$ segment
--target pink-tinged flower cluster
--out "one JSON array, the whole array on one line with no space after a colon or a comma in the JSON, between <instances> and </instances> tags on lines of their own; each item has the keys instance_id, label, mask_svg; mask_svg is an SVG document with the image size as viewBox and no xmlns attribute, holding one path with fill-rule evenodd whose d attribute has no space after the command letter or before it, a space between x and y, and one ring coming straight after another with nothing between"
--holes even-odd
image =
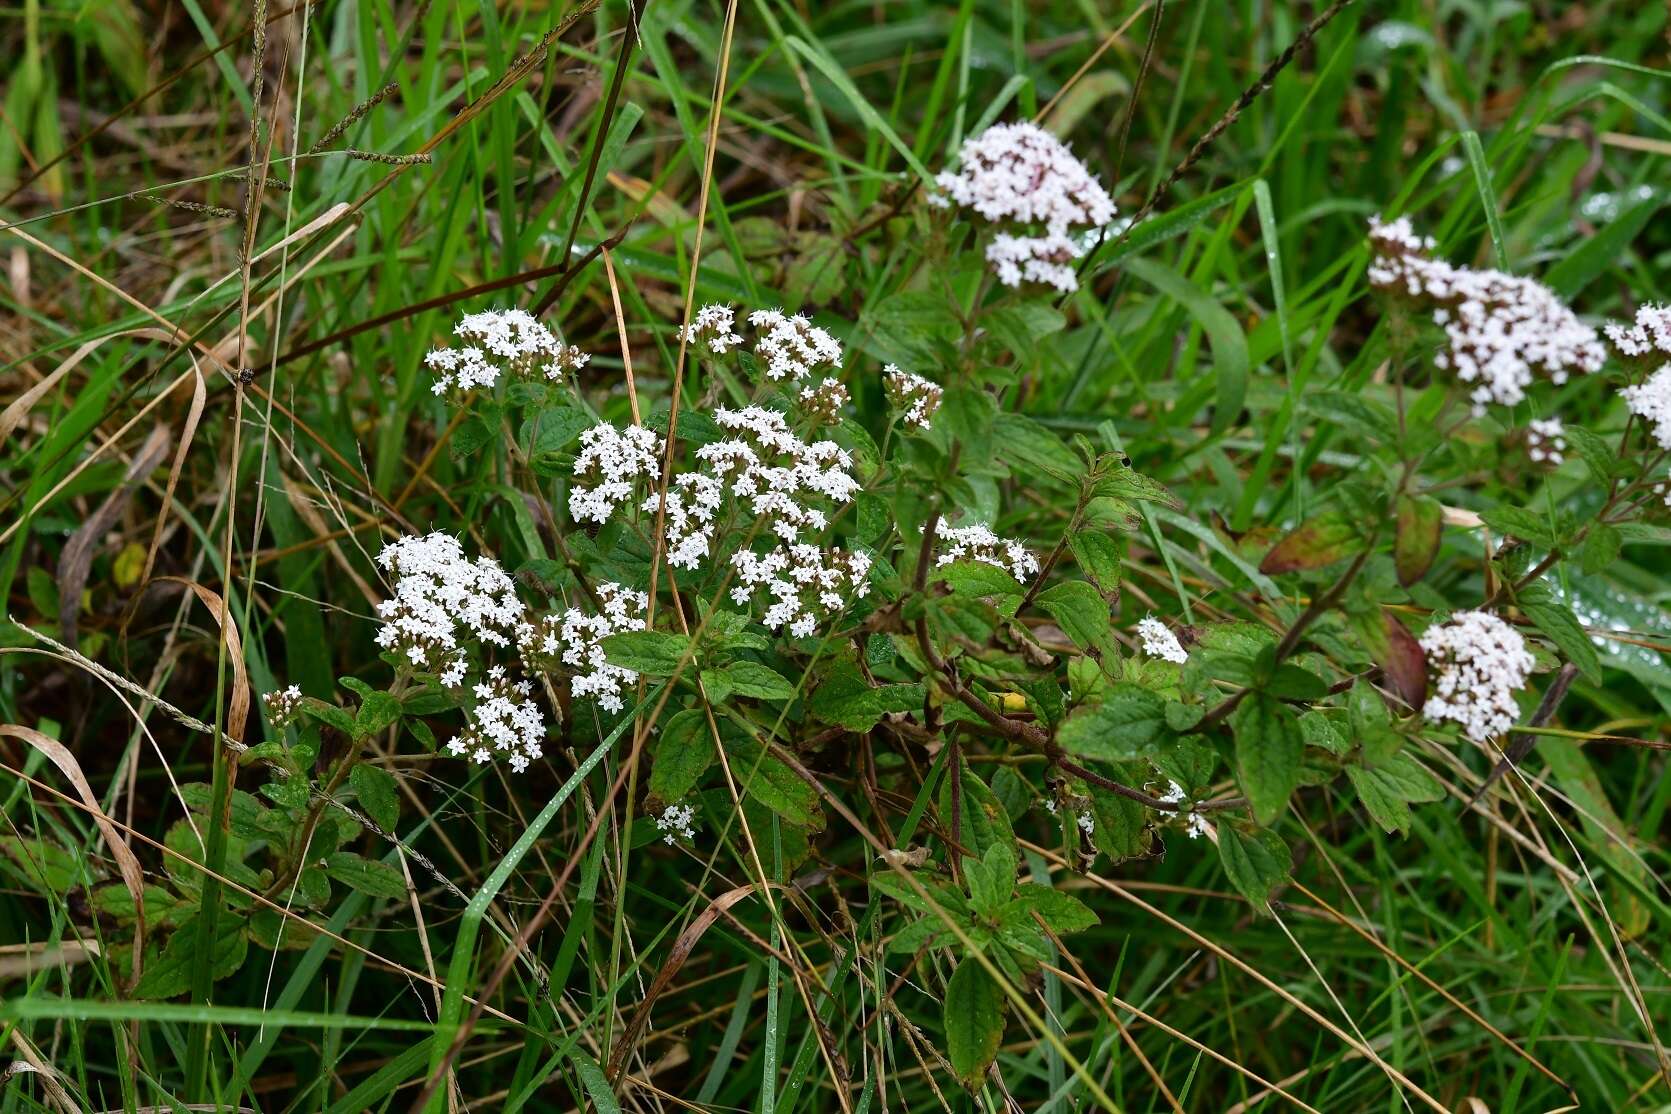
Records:
<instances>
[{"instance_id":1,"label":"pink-tinged flower cluster","mask_svg":"<svg viewBox=\"0 0 1671 1114\"><path fill-rule=\"evenodd\" d=\"M1434 684L1422 712L1428 720L1457 722L1466 738L1482 743L1513 728L1519 713L1514 694L1525 686L1535 662L1518 631L1498 617L1481 611L1465 611L1454 614L1449 621L1429 627L1420 640Z\"/></svg>"},{"instance_id":2,"label":"pink-tinged flower cluster","mask_svg":"<svg viewBox=\"0 0 1671 1114\"><path fill-rule=\"evenodd\" d=\"M932 202L942 206L959 205L1002 227L987 246L987 259L1003 284L1016 287L1025 281L1045 283L1065 292L1077 289L1078 281L1073 263L1085 253L1085 234L1110 223L1115 217L1115 204L1096 177L1059 139L1030 122L995 125L964 142L959 157L959 169L938 174Z\"/></svg>"},{"instance_id":3,"label":"pink-tinged flower cluster","mask_svg":"<svg viewBox=\"0 0 1671 1114\"><path fill-rule=\"evenodd\" d=\"M1591 374L1602 368L1606 355L1595 330L1581 321L1551 289L1534 280L1497 271L1460 267L1430 256L1436 245L1431 238L1416 235L1407 217L1388 222L1372 217L1369 236L1376 253L1367 273L1371 285L1430 309L1432 321L1446 333L1446 348L1435 357L1435 364L1468 385L1476 413L1490 404L1515 405L1524 400L1527 388L1540 376L1559 385L1575 373Z\"/></svg>"}]
</instances>

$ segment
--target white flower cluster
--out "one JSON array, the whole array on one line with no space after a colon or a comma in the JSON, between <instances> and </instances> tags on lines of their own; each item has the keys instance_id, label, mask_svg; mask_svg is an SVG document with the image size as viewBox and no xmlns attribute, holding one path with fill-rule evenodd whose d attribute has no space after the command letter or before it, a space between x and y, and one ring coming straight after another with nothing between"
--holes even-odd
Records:
<instances>
[{"instance_id":1,"label":"white flower cluster","mask_svg":"<svg viewBox=\"0 0 1671 1114\"><path fill-rule=\"evenodd\" d=\"M941 387L925 377L904 370L893 364L888 364L883 368L885 394L890 404L901 412L906 425L926 430L930 427L933 416L941 404L943 392Z\"/></svg>"},{"instance_id":2,"label":"white flower cluster","mask_svg":"<svg viewBox=\"0 0 1671 1114\"><path fill-rule=\"evenodd\" d=\"M1454 371L1460 380L1472 386L1471 396L1477 414L1489 404L1515 405L1523 400L1537 373L1560 385L1574 372L1593 373L1600 370L1606 357L1596 331L1579 320L1551 289L1534 280L1493 270L1473 270L1430 257L1435 241L1415 234L1407 217L1388 223L1372 217L1369 236L1377 254L1367 273L1373 286L1431 307L1432 319L1447 335L1447 349L1434 358L1437 367Z\"/></svg>"},{"instance_id":3,"label":"white flower cluster","mask_svg":"<svg viewBox=\"0 0 1671 1114\"><path fill-rule=\"evenodd\" d=\"M1180 808L1177 815L1185 820L1186 824L1185 830L1190 839L1195 839L1211 834L1212 826L1203 814L1192 809ZM1169 781L1168 791L1160 796L1160 800L1174 804L1182 805L1186 797L1183 787L1175 781Z\"/></svg>"},{"instance_id":4,"label":"white flower cluster","mask_svg":"<svg viewBox=\"0 0 1671 1114\"><path fill-rule=\"evenodd\" d=\"M1502 619L1481 611L1458 611L1448 622L1430 627L1419 640L1436 684L1422 711L1429 720L1457 722L1468 738L1478 743L1511 729L1519 715L1514 693L1524 687L1535 663L1520 634Z\"/></svg>"},{"instance_id":5,"label":"white flower cluster","mask_svg":"<svg viewBox=\"0 0 1671 1114\"><path fill-rule=\"evenodd\" d=\"M606 523L617 507L632 497L638 478L655 479L659 474L660 456L664 446L663 440L651 430L635 425L622 430L607 422L601 422L581 434L581 446L573 466L574 483L569 492L569 513L578 522Z\"/></svg>"},{"instance_id":6,"label":"white flower cluster","mask_svg":"<svg viewBox=\"0 0 1671 1114\"><path fill-rule=\"evenodd\" d=\"M1642 384L1623 388L1621 393L1631 412L1645 420L1651 428L1651 435L1662 448L1671 450L1671 363L1649 376Z\"/></svg>"},{"instance_id":7,"label":"white flower cluster","mask_svg":"<svg viewBox=\"0 0 1671 1114\"><path fill-rule=\"evenodd\" d=\"M1671 356L1671 305L1650 305L1639 306L1631 325L1611 323L1603 327L1606 335L1624 357L1653 357L1657 354Z\"/></svg>"},{"instance_id":8,"label":"white flower cluster","mask_svg":"<svg viewBox=\"0 0 1671 1114\"><path fill-rule=\"evenodd\" d=\"M844 385L834 378L825 378L818 384L801 388L796 401L796 410L808 421L816 425L833 425L838 421L841 409L849 400L850 396Z\"/></svg>"},{"instance_id":9,"label":"white flower cluster","mask_svg":"<svg viewBox=\"0 0 1671 1114\"><path fill-rule=\"evenodd\" d=\"M1138 622L1136 630L1141 640L1142 650L1149 655L1180 664L1187 662L1188 656L1175 633L1159 620L1150 615Z\"/></svg>"},{"instance_id":10,"label":"white flower cluster","mask_svg":"<svg viewBox=\"0 0 1671 1114\"><path fill-rule=\"evenodd\" d=\"M674 804L666 807L659 817L655 819L657 830L663 832L663 842L672 846L677 838L689 840L695 838L694 823L695 811L693 806Z\"/></svg>"},{"instance_id":11,"label":"white flower cluster","mask_svg":"<svg viewBox=\"0 0 1671 1114\"><path fill-rule=\"evenodd\" d=\"M816 544L786 542L761 555L745 548L733 554L731 562L740 582L731 590L732 601L741 606L748 604L758 590L764 590L772 600L760 621L774 631L786 626L794 637L809 637L816 630L818 619L842 610L851 600L866 596L871 559L864 553L822 549Z\"/></svg>"},{"instance_id":12,"label":"white flower cluster","mask_svg":"<svg viewBox=\"0 0 1671 1114\"><path fill-rule=\"evenodd\" d=\"M613 714L623 710L622 690L639 680L637 673L608 663L600 642L611 634L647 629L648 595L612 582L602 582L595 587L603 610L595 615L575 607L546 617L519 630L519 646L527 663L543 672L565 671L571 675L571 694L576 698L594 698L600 707Z\"/></svg>"},{"instance_id":13,"label":"white flower cluster","mask_svg":"<svg viewBox=\"0 0 1671 1114\"><path fill-rule=\"evenodd\" d=\"M396 578L393 598L378 604L377 612L384 624L376 639L379 646L404 653L414 666L438 673L444 685L461 686L467 666L463 643L472 638L485 644L505 647L523 621L523 606L508 575L492 558L467 559L458 540L438 531L429 535L404 537L384 547L377 562Z\"/></svg>"},{"instance_id":14,"label":"white flower cluster","mask_svg":"<svg viewBox=\"0 0 1671 1114\"><path fill-rule=\"evenodd\" d=\"M530 699L532 687L527 680L513 681L502 666L495 665L487 671L486 679L472 686L475 701L470 724L463 733L449 742L446 749L456 757L467 757L480 765L498 755L504 756L514 772L523 772L531 762L541 757L546 728L543 718Z\"/></svg>"},{"instance_id":15,"label":"white flower cluster","mask_svg":"<svg viewBox=\"0 0 1671 1114\"><path fill-rule=\"evenodd\" d=\"M1025 281L1044 282L1068 293L1079 287L1073 262L1084 254L1085 244L1073 230L1089 231L1112 222L1116 206L1104 188L1081 161L1053 135L1031 123L998 124L965 141L959 155L960 170L938 174L932 202L942 206L956 203L993 222L1008 222L1015 230L998 232L986 249L987 258L1003 284L1014 287Z\"/></svg>"},{"instance_id":16,"label":"white flower cluster","mask_svg":"<svg viewBox=\"0 0 1671 1114\"><path fill-rule=\"evenodd\" d=\"M942 527L939 536L944 548L937 559L936 566L946 566L959 559L974 560L1007 570L1020 582L1038 573L1040 566L1033 554L1019 542L999 537L987 525L978 523L964 527Z\"/></svg>"},{"instance_id":17,"label":"white flower cluster","mask_svg":"<svg viewBox=\"0 0 1671 1114\"><path fill-rule=\"evenodd\" d=\"M1528 425L1526 439L1528 455L1533 462L1555 466L1564 462L1567 445L1563 421L1558 418L1532 420Z\"/></svg>"},{"instance_id":18,"label":"white flower cluster","mask_svg":"<svg viewBox=\"0 0 1671 1114\"><path fill-rule=\"evenodd\" d=\"M1086 837L1093 836L1095 829L1095 816L1089 809L1075 809L1075 823ZM1059 814L1059 805L1055 798L1046 798L1044 802L1045 808L1053 817Z\"/></svg>"},{"instance_id":19,"label":"white flower cluster","mask_svg":"<svg viewBox=\"0 0 1671 1114\"><path fill-rule=\"evenodd\" d=\"M743 337L734 333L735 323L734 311L730 306L719 304L710 304L697 311L689 325L680 330L680 339L703 348L716 355L727 354L743 343Z\"/></svg>"},{"instance_id":20,"label":"white flower cluster","mask_svg":"<svg viewBox=\"0 0 1671 1114\"><path fill-rule=\"evenodd\" d=\"M303 695L298 686L294 684L283 690L266 693L262 698L267 712L268 718L275 730L282 731L295 721L299 716Z\"/></svg>"},{"instance_id":21,"label":"white flower cluster","mask_svg":"<svg viewBox=\"0 0 1671 1114\"><path fill-rule=\"evenodd\" d=\"M547 327L522 309L490 310L463 316L453 332L468 344L458 348L441 348L430 351L423 362L437 376L432 391L441 396L451 390L492 389L503 374L561 382L566 373L582 368L590 358L576 347L561 343Z\"/></svg>"},{"instance_id":22,"label":"white flower cluster","mask_svg":"<svg viewBox=\"0 0 1671 1114\"><path fill-rule=\"evenodd\" d=\"M808 378L817 370L838 368L842 359L842 347L827 331L813 324L803 315L788 316L778 310L757 310L749 315L748 321L760 334L754 348L755 354L764 363L767 376L774 381L785 380L798 381Z\"/></svg>"}]
</instances>

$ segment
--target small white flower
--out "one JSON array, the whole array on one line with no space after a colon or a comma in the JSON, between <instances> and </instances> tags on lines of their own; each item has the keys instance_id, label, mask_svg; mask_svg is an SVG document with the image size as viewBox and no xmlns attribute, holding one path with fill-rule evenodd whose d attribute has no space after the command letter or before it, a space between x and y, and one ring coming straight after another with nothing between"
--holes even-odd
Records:
<instances>
[{"instance_id":1,"label":"small white flower","mask_svg":"<svg viewBox=\"0 0 1671 1114\"><path fill-rule=\"evenodd\" d=\"M694 826L695 811L693 806L674 804L666 807L662 813L655 821L657 829L663 833L663 841L669 845L674 845L676 837L688 840L694 839Z\"/></svg>"},{"instance_id":2,"label":"small white flower","mask_svg":"<svg viewBox=\"0 0 1671 1114\"><path fill-rule=\"evenodd\" d=\"M774 381L784 380L799 381L807 378L821 368L838 369L842 358L842 347L826 330L812 324L804 315L787 316L778 310L757 310L749 315L749 323L760 332L754 351L764 365L767 376Z\"/></svg>"},{"instance_id":3,"label":"small white flower","mask_svg":"<svg viewBox=\"0 0 1671 1114\"><path fill-rule=\"evenodd\" d=\"M465 315L455 327L455 334L467 343L458 348L439 348L427 353L424 363L437 376L432 391L439 396L455 389L461 392L478 388L491 389L503 374L561 382L567 373L583 367L590 357L575 347L560 343L549 329L523 310L494 310Z\"/></svg>"},{"instance_id":4,"label":"small white flower","mask_svg":"<svg viewBox=\"0 0 1671 1114\"><path fill-rule=\"evenodd\" d=\"M711 304L701 308L694 316L690 324L680 330L681 339L704 348L716 355L725 355L743 343L743 338L733 331L735 326L734 312L729 305Z\"/></svg>"},{"instance_id":5,"label":"small white flower","mask_svg":"<svg viewBox=\"0 0 1671 1114\"><path fill-rule=\"evenodd\" d=\"M1567 446L1563 422L1558 418L1532 420L1527 427L1526 440L1528 455L1533 462L1556 466L1564 461Z\"/></svg>"},{"instance_id":6,"label":"small white flower","mask_svg":"<svg viewBox=\"0 0 1671 1114\"><path fill-rule=\"evenodd\" d=\"M393 598L378 604L377 612L384 624L377 636L379 646L403 653L414 666L440 673L445 684L461 684L465 668L462 644L471 639L493 646L509 646L512 635L523 620L523 606L508 575L492 558L467 559L457 539L439 532L423 536L407 536L384 547L377 561L396 578Z\"/></svg>"},{"instance_id":7,"label":"small white flower","mask_svg":"<svg viewBox=\"0 0 1671 1114\"><path fill-rule=\"evenodd\" d=\"M569 514L578 522L606 523L617 507L631 499L639 479L654 480L659 474L660 455L665 442L652 431L634 424L621 431L609 422L601 422L581 434L581 447L573 466L574 483L569 494Z\"/></svg>"},{"instance_id":8,"label":"small white flower","mask_svg":"<svg viewBox=\"0 0 1671 1114\"><path fill-rule=\"evenodd\" d=\"M275 730L282 731L298 718L303 697L299 686L293 684L283 690L270 692L263 696L269 719Z\"/></svg>"},{"instance_id":9,"label":"small white flower","mask_svg":"<svg viewBox=\"0 0 1671 1114\"><path fill-rule=\"evenodd\" d=\"M1611 323L1603 327L1605 334L1622 355L1629 357L1646 357L1656 354L1671 355L1671 305L1658 305L1648 304L1638 308L1632 325Z\"/></svg>"},{"instance_id":10,"label":"small white flower","mask_svg":"<svg viewBox=\"0 0 1671 1114\"><path fill-rule=\"evenodd\" d=\"M1651 435L1661 448L1671 450L1671 363L1652 374L1642 384L1626 387L1620 392L1631 412L1646 421L1650 428Z\"/></svg>"},{"instance_id":11,"label":"small white flower","mask_svg":"<svg viewBox=\"0 0 1671 1114\"><path fill-rule=\"evenodd\" d=\"M546 725L536 706L529 700L531 685L526 681L511 681L503 668L496 666L489 670L486 680L473 686L474 706L472 710L473 721L466 730L447 745L448 751L458 757L467 757L479 764L498 756L504 757L514 772L523 772L531 762L541 757Z\"/></svg>"},{"instance_id":12,"label":"small white flower","mask_svg":"<svg viewBox=\"0 0 1671 1114\"><path fill-rule=\"evenodd\" d=\"M1138 622L1136 630L1141 640L1142 650L1149 655L1180 664L1187 662L1188 656L1176 635L1158 619L1148 616Z\"/></svg>"},{"instance_id":13,"label":"small white flower","mask_svg":"<svg viewBox=\"0 0 1671 1114\"><path fill-rule=\"evenodd\" d=\"M1478 611L1457 612L1448 622L1429 627L1419 641L1434 676L1434 688L1422 711L1428 720L1457 722L1468 739L1481 743L1512 728L1519 714L1514 694L1525 686L1535 662L1519 632L1494 615Z\"/></svg>"},{"instance_id":14,"label":"small white flower","mask_svg":"<svg viewBox=\"0 0 1671 1114\"><path fill-rule=\"evenodd\" d=\"M1435 358L1435 364L1469 385L1476 414L1489 404L1514 405L1521 401L1538 374L1559 386L1574 373L1594 373L1602 368L1606 355L1595 330L1581 321L1551 289L1534 280L1493 270L1474 270L1428 256L1435 242L1415 235L1407 218L1388 223L1372 217L1369 236L1377 252L1367 272L1371 285L1432 307L1432 319L1445 333L1448 347Z\"/></svg>"},{"instance_id":15,"label":"small white flower","mask_svg":"<svg viewBox=\"0 0 1671 1114\"><path fill-rule=\"evenodd\" d=\"M926 429L930 428L932 417L940 406L943 395L942 388L930 380L911 372L905 371L893 364L887 364L883 370L886 397L894 408L901 411L905 425Z\"/></svg>"},{"instance_id":16,"label":"small white flower","mask_svg":"<svg viewBox=\"0 0 1671 1114\"><path fill-rule=\"evenodd\" d=\"M942 527L938 537L944 549L937 559L937 566L944 566L960 559L970 559L1009 571L1020 582L1039 572L1039 563L1032 553L1019 542L997 536L987 525L978 523L964 527Z\"/></svg>"},{"instance_id":17,"label":"small white flower","mask_svg":"<svg viewBox=\"0 0 1671 1114\"><path fill-rule=\"evenodd\" d=\"M1203 814L1189 808L1180 808L1176 816L1185 820L1185 831L1189 838L1196 839L1211 833L1212 827ZM1157 798L1161 801L1182 806L1185 802L1186 794L1182 786L1174 780L1169 780L1168 790Z\"/></svg>"},{"instance_id":18,"label":"small white flower","mask_svg":"<svg viewBox=\"0 0 1671 1114\"><path fill-rule=\"evenodd\" d=\"M544 673L567 673L571 678L571 693L576 699L593 698L603 710L616 714L624 709L622 691L638 681L638 673L608 663L601 644L603 639L615 633L647 629L648 595L612 582L601 582L595 588L603 610L595 615L577 607L544 617L537 623L524 625L518 633L519 648L530 667Z\"/></svg>"}]
</instances>

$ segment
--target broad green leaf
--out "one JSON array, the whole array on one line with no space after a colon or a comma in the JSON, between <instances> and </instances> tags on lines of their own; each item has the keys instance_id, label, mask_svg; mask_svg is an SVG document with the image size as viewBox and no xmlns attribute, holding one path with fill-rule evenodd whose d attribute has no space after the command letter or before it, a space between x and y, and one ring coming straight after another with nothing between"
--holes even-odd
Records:
<instances>
[{"instance_id":1,"label":"broad green leaf","mask_svg":"<svg viewBox=\"0 0 1671 1114\"><path fill-rule=\"evenodd\" d=\"M630 631L607 636L601 642L607 660L612 665L650 676L670 676L676 671L689 650L689 639L683 635L657 631Z\"/></svg>"},{"instance_id":2,"label":"broad green leaf","mask_svg":"<svg viewBox=\"0 0 1671 1114\"><path fill-rule=\"evenodd\" d=\"M1166 701L1157 694L1130 682L1109 683L1099 705L1077 711L1064 722L1058 734L1058 742L1071 753L1095 759L1121 761L1140 757L1147 746L1166 732Z\"/></svg>"},{"instance_id":3,"label":"broad green leaf","mask_svg":"<svg viewBox=\"0 0 1671 1114\"><path fill-rule=\"evenodd\" d=\"M347 852L339 852L326 857L324 870L327 875L356 891L375 897L397 899L406 897L406 884L401 872L390 865Z\"/></svg>"},{"instance_id":4,"label":"broad green leaf","mask_svg":"<svg viewBox=\"0 0 1671 1114\"><path fill-rule=\"evenodd\" d=\"M711 765L716 755L712 732L701 709L694 708L680 711L668 720L651 746L653 761L649 783L649 791L663 801L670 803L677 802L688 794Z\"/></svg>"},{"instance_id":5,"label":"broad green leaf","mask_svg":"<svg viewBox=\"0 0 1671 1114\"><path fill-rule=\"evenodd\" d=\"M990 787L964 762L958 782L960 791L957 841L967 854L984 859L989 849L996 845L1004 849L1012 863L1018 860L1016 840L1007 811ZM946 832L951 832L953 815L952 776L949 770L941 780L936 804Z\"/></svg>"},{"instance_id":6,"label":"broad green leaf","mask_svg":"<svg viewBox=\"0 0 1671 1114\"><path fill-rule=\"evenodd\" d=\"M1080 650L1102 650L1107 647L1111 633L1110 608L1102 594L1089 584L1081 581L1064 581L1039 594L1036 598L1039 605L1045 609Z\"/></svg>"},{"instance_id":7,"label":"broad green leaf","mask_svg":"<svg viewBox=\"0 0 1671 1114\"><path fill-rule=\"evenodd\" d=\"M1268 576L1287 572L1318 569L1334 563L1358 551L1366 540L1357 524L1341 512L1325 512L1303 523L1280 540L1266 555L1260 565L1260 571Z\"/></svg>"},{"instance_id":8,"label":"broad green leaf","mask_svg":"<svg viewBox=\"0 0 1671 1114\"><path fill-rule=\"evenodd\" d=\"M380 767L363 762L355 764L348 777L362 810L386 833L394 834L397 830L399 815L399 801L397 789L393 776Z\"/></svg>"},{"instance_id":9,"label":"broad green leaf","mask_svg":"<svg viewBox=\"0 0 1671 1114\"><path fill-rule=\"evenodd\" d=\"M1271 894L1288 880L1291 857L1286 843L1270 829L1261 828L1245 834L1235 823L1219 823L1217 827L1219 858L1232 885L1252 903L1256 910L1266 911Z\"/></svg>"},{"instance_id":10,"label":"broad green leaf","mask_svg":"<svg viewBox=\"0 0 1671 1114\"><path fill-rule=\"evenodd\" d=\"M1394 552L1396 570L1400 584L1407 587L1422 578L1431 566L1439 550L1442 527L1442 505L1431 496L1403 494L1398 497L1396 514L1397 529Z\"/></svg>"},{"instance_id":11,"label":"broad green leaf","mask_svg":"<svg viewBox=\"0 0 1671 1114\"><path fill-rule=\"evenodd\" d=\"M1123 556L1123 547L1111 535L1095 529L1078 529L1069 536L1069 548L1078 566L1103 594L1112 595L1119 591Z\"/></svg>"},{"instance_id":12,"label":"broad green leaf","mask_svg":"<svg viewBox=\"0 0 1671 1114\"><path fill-rule=\"evenodd\" d=\"M1022 595L1025 590L1008 571L983 561L964 558L933 569L930 574L932 579L944 581L953 592L983 597Z\"/></svg>"},{"instance_id":13,"label":"broad green leaf","mask_svg":"<svg viewBox=\"0 0 1671 1114\"><path fill-rule=\"evenodd\" d=\"M972 1091L978 1088L986 1072L996 1057L1005 1025L1005 998L1000 987L976 959L967 956L958 966L947 984L943 1015L946 1032L948 1059L961 1081Z\"/></svg>"},{"instance_id":14,"label":"broad green leaf","mask_svg":"<svg viewBox=\"0 0 1671 1114\"><path fill-rule=\"evenodd\" d=\"M853 663L842 663L828 673L807 701L808 711L819 720L858 732L870 729L887 713L920 710L923 704L924 690L922 684L895 684L871 686Z\"/></svg>"},{"instance_id":15,"label":"broad green leaf","mask_svg":"<svg viewBox=\"0 0 1671 1114\"><path fill-rule=\"evenodd\" d=\"M1090 836L1092 844L1114 864L1150 854L1153 846L1153 811L1140 803L1087 782L1085 790L1091 802L1094 823Z\"/></svg>"},{"instance_id":16,"label":"broad green leaf","mask_svg":"<svg viewBox=\"0 0 1671 1114\"><path fill-rule=\"evenodd\" d=\"M1234 735L1239 780L1252 805L1256 819L1262 824L1269 824L1281 815L1292 792L1297 787L1304 748L1304 738L1292 712L1278 700L1259 692L1244 698L1230 718Z\"/></svg>"},{"instance_id":17,"label":"broad green leaf","mask_svg":"<svg viewBox=\"0 0 1671 1114\"><path fill-rule=\"evenodd\" d=\"M1367 812L1386 831L1408 832L1411 815L1408 802L1428 802L1442 799L1445 791L1438 782L1414 756L1401 750L1384 763L1373 766L1348 766L1346 772Z\"/></svg>"},{"instance_id":18,"label":"broad green leaf","mask_svg":"<svg viewBox=\"0 0 1671 1114\"><path fill-rule=\"evenodd\" d=\"M371 691L364 696L355 719L354 737L362 739L378 735L400 719L403 707L399 701L385 692Z\"/></svg>"},{"instance_id":19,"label":"broad green leaf","mask_svg":"<svg viewBox=\"0 0 1671 1114\"><path fill-rule=\"evenodd\" d=\"M1516 602L1524 613L1556 646L1589 683L1599 685L1602 680L1600 660L1595 646L1570 607L1558 598L1546 583L1541 581L1522 588L1516 595Z\"/></svg>"},{"instance_id":20,"label":"broad green leaf","mask_svg":"<svg viewBox=\"0 0 1671 1114\"><path fill-rule=\"evenodd\" d=\"M716 703L724 701L731 693L763 700L789 700L794 694L794 686L774 670L763 664L750 661L737 661L719 669L703 670L701 676L710 700Z\"/></svg>"}]
</instances>

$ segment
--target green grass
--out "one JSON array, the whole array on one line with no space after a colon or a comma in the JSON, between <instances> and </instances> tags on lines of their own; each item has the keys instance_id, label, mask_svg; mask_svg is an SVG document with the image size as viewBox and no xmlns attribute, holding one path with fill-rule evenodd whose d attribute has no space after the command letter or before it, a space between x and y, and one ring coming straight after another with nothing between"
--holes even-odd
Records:
<instances>
[{"instance_id":1,"label":"green grass","mask_svg":"<svg viewBox=\"0 0 1671 1114\"><path fill-rule=\"evenodd\" d=\"M436 755L414 734L368 744L397 787L399 845L322 811L345 848L412 878L412 901L336 881L322 901L270 885L259 840L233 829L190 860L177 785L268 782L211 745L216 727L256 745L272 730L239 694L389 682L373 643L377 548L399 534L444 528L514 571L584 544L562 519L563 481L526 464L497 425L472 455L420 362L467 309L550 304L541 317L592 355L582 394L596 415L626 421L625 344L646 415L666 410L702 213L694 301L810 308L848 344L855 414L879 437L886 420L876 369L894 358L902 290L978 299L964 246L926 215L919 187L986 121L1044 115L1134 214L1321 6L1242 3L738 3L729 47L722 5L651 0L629 36L626 5L360 4L270 5L257 162L287 188L262 190L247 274L241 219L155 201L242 210L254 95L248 8L188 1L159 23L160 5L29 0L0 29L18 68L0 118L0 411L65 366L0 443L1 719L62 741L153 884L189 899L155 911L183 973L167 1003L130 994L131 921L93 911L121 886L116 862L71 779L20 736L0 741L0 1058L37 1064L0 1082L0 1113L47 1107L408 1110L491 981L439 1103L474 1109L1041 1110L1282 1109L1254 1075L1318 1110L1671 1109L1665 760L1671 709L1664 532L1641 535L1598 571L1561 565L1560 582L1603 642L1604 684L1579 679L1524 773L1467 811L1489 757L1452 742L1424 750L1448 797L1416 808L1408 835L1384 834L1343 780L1303 790L1274 829L1294 852L1294 878L1265 917L1234 891L1212 849L1168 832L1165 853L1079 871L1041 810L1017 815L1024 872L1081 897L1101 918L1014 998L994 1081L974 1098L946 1070L941 1005L953 959L883 952L911 917L865 879L888 872L872 841L940 847L944 742L869 750L851 739L800 755L836 801L804 862L772 812L733 809L724 778L706 784L728 821L673 849L648 827L634 716L600 717L578 702L543 763L521 778ZM1420 369L1394 400L1402 340L1363 280L1368 215L1410 212L1452 259L1542 276L1589 318L1668 298L1671 84L1663 4L1358 1L1320 31L1124 236L1094 251L1061 330L1016 355L1002 407L1128 458L1183 501L1150 509L1125 537L1118 628L1148 614L1289 624L1298 589L1256 571L1269 543L1377 463L1343 410L1356 398L1433 413L1443 382ZM1429 479L1447 505L1592 513L1604 497L1577 461L1545 477L1495 455L1501 415L1471 424ZM1000 507L999 531L1053 547L1073 511L1037 476L971 487L963 505ZM1479 533L1452 529L1435 573L1399 607L1471 606L1485 595ZM1616 435L1625 409L1588 379L1539 397L1573 423ZM167 705L121 689L20 628L59 638L65 584L82 654ZM395 89L321 154L307 148L385 84ZM79 573L63 559L107 499L111 507ZM275 947L277 905L322 929ZM550 899L532 943L492 980L518 933ZM347 157L342 147L430 160L401 166ZM160 428L159 466L128 472ZM1014 757L996 749L971 755L987 773ZM266 934L224 935L260 910ZM1151 20L1155 53L1133 104ZM223 600L242 654L219 635Z\"/></svg>"}]
</instances>

